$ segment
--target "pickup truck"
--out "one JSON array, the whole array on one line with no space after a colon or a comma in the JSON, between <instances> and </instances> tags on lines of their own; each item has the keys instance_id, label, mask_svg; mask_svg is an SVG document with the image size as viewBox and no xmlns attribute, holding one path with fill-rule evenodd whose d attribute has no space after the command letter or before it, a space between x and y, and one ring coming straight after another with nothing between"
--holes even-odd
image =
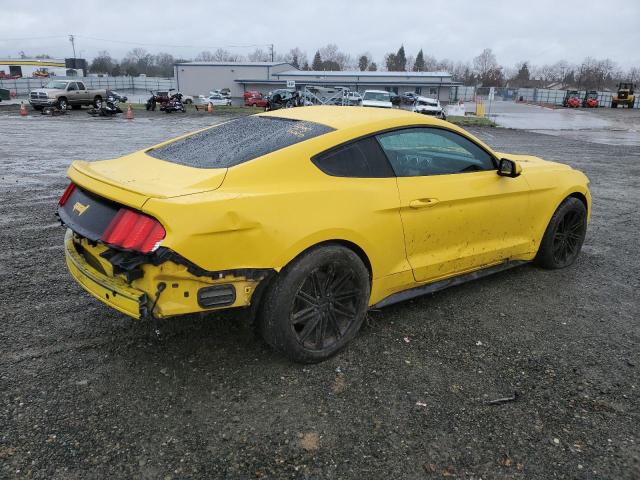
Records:
<instances>
[{"instance_id":1,"label":"pickup truck","mask_svg":"<svg viewBox=\"0 0 640 480\"><path fill-rule=\"evenodd\" d=\"M87 89L83 81L72 80L52 80L43 88L31 90L29 96L29 103L37 110L41 110L46 106L56 106L65 111L68 107L79 108L83 105L92 105L98 108L107 95L105 89Z\"/></svg>"}]
</instances>

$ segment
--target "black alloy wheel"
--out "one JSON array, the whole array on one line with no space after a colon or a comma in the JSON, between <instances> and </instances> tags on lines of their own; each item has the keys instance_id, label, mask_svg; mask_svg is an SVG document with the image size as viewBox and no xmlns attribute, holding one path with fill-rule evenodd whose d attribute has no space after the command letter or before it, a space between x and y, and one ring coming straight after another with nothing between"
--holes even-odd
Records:
<instances>
[{"instance_id":1,"label":"black alloy wheel","mask_svg":"<svg viewBox=\"0 0 640 480\"><path fill-rule=\"evenodd\" d=\"M294 299L290 317L290 324L297 341L306 349L314 351L321 351L333 347L345 334L356 320L359 297L361 293L353 269L337 264L329 264L312 271L300 287Z\"/></svg>"},{"instance_id":2,"label":"black alloy wheel","mask_svg":"<svg viewBox=\"0 0 640 480\"><path fill-rule=\"evenodd\" d=\"M587 210L585 204L576 197L568 197L559 206L552 217L543 236L536 258L535 263L545 268L554 269L567 267L575 261L579 254L586 235L587 219Z\"/></svg>"},{"instance_id":3,"label":"black alloy wheel","mask_svg":"<svg viewBox=\"0 0 640 480\"><path fill-rule=\"evenodd\" d=\"M311 249L289 263L269 284L259 306L257 324L264 340L271 346L296 362L315 363L327 359L345 347L350 340L354 338L361 326L367 311L370 294L370 273L360 257L353 251L340 245L328 244Z\"/></svg>"},{"instance_id":4,"label":"black alloy wheel","mask_svg":"<svg viewBox=\"0 0 640 480\"><path fill-rule=\"evenodd\" d=\"M568 260L572 260L577 256L584 238L586 221L580 211L572 210L565 214L559 222L556 228L553 240L553 252L554 260L559 264L565 264Z\"/></svg>"}]
</instances>

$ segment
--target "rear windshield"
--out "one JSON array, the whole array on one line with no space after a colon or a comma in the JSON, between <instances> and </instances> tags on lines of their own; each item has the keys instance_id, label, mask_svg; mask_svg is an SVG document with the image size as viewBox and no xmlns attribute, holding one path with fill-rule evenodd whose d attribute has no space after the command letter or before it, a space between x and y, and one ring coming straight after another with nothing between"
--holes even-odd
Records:
<instances>
[{"instance_id":1,"label":"rear windshield","mask_svg":"<svg viewBox=\"0 0 640 480\"><path fill-rule=\"evenodd\" d=\"M220 125L148 152L150 156L182 165L199 168L225 168L234 166L261 156L332 131L331 127L312 122L272 117L247 116Z\"/></svg>"}]
</instances>

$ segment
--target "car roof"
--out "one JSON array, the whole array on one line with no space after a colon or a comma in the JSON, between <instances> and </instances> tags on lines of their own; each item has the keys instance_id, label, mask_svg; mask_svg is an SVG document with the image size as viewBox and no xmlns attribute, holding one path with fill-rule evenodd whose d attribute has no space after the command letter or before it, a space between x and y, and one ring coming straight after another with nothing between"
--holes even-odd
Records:
<instances>
[{"instance_id":1,"label":"car roof","mask_svg":"<svg viewBox=\"0 0 640 480\"><path fill-rule=\"evenodd\" d=\"M261 116L270 116L319 123L337 129L343 129L364 126L385 121L401 122L405 119L407 123L439 123L435 121L431 122L422 115L402 109L380 109L356 106L307 106L273 111L257 114Z\"/></svg>"}]
</instances>

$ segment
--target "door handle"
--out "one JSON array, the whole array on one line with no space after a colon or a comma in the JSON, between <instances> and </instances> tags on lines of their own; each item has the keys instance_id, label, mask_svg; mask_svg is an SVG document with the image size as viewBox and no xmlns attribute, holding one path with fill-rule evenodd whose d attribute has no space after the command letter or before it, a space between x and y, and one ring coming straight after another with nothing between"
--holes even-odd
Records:
<instances>
[{"instance_id":1,"label":"door handle","mask_svg":"<svg viewBox=\"0 0 640 480\"><path fill-rule=\"evenodd\" d=\"M438 203L439 201L438 199L434 198L424 198L422 199L416 199L409 202L410 207L415 209L429 207L434 205Z\"/></svg>"}]
</instances>

